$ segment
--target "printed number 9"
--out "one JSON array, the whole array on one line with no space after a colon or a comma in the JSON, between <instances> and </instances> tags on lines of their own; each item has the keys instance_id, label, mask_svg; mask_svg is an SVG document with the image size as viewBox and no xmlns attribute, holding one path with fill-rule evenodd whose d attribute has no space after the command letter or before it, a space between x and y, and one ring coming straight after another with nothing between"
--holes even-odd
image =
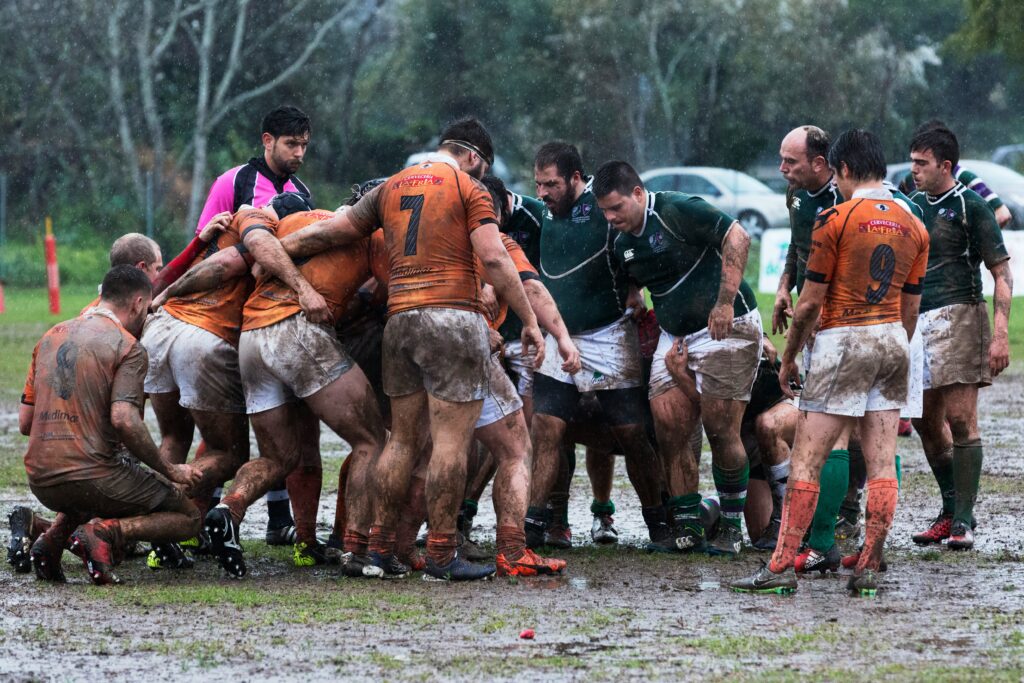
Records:
<instances>
[{"instance_id":1,"label":"printed number 9","mask_svg":"<svg viewBox=\"0 0 1024 683\"><path fill-rule=\"evenodd\" d=\"M879 283L877 288L868 286L866 293L867 302L873 304L879 304L885 297L890 287L895 272L896 260L893 248L886 244L881 244L873 250L870 260L870 276Z\"/></svg>"}]
</instances>

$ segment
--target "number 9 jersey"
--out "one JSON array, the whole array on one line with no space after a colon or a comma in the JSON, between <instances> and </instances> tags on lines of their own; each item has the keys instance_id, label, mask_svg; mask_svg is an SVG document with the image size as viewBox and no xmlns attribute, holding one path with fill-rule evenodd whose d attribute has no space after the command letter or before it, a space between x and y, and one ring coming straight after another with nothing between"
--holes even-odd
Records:
<instances>
[{"instance_id":1,"label":"number 9 jersey","mask_svg":"<svg viewBox=\"0 0 1024 683\"><path fill-rule=\"evenodd\" d=\"M479 297L479 285L470 235L472 231L488 223L497 224L491 197L483 185L459 169L454 159L438 154L393 176L362 198L350 211L350 219L356 229L368 234L379 225L383 230L389 270L388 316L408 310L429 307L451 308L482 312Z\"/></svg>"},{"instance_id":2,"label":"number 9 jersey","mask_svg":"<svg viewBox=\"0 0 1024 683\"><path fill-rule=\"evenodd\" d=\"M821 330L843 326L865 326L901 321L901 293L920 295L928 260L929 236L922 223L893 199L889 191L871 191L856 192L854 198L820 214L812 233L806 276L808 281L829 285L819 322Z\"/></svg>"}]
</instances>

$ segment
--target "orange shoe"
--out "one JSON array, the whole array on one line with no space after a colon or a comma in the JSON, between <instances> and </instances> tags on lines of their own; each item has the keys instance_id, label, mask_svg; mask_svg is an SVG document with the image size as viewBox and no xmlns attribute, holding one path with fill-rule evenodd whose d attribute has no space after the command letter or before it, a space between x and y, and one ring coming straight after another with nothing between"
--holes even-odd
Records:
<instances>
[{"instance_id":1,"label":"orange shoe","mask_svg":"<svg viewBox=\"0 0 1024 683\"><path fill-rule=\"evenodd\" d=\"M497 576L524 576L522 577L559 574L566 568L566 561L561 559L541 557L529 549L525 549L521 557L516 560L509 560L504 554L500 553L496 556Z\"/></svg>"}]
</instances>

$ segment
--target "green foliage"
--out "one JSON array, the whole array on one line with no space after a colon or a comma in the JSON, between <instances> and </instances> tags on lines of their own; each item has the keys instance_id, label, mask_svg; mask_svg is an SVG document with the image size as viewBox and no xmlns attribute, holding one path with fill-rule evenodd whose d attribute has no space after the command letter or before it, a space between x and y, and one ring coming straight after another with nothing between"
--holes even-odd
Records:
<instances>
[{"instance_id":1,"label":"green foliage","mask_svg":"<svg viewBox=\"0 0 1024 683\"><path fill-rule=\"evenodd\" d=\"M971 54L981 54L998 51L1006 55L1007 61L1019 68L1024 68L1024 5L1017 0L967 0L967 19L962 28L953 36L953 44Z\"/></svg>"},{"instance_id":2,"label":"green foliage","mask_svg":"<svg viewBox=\"0 0 1024 683\"><path fill-rule=\"evenodd\" d=\"M47 280L43 243L41 239L35 243L10 243L6 244L0 257L0 273L8 286L21 287L35 287L46 286ZM94 287L101 281L109 266L108 249L100 246L69 248L62 248L62 242L58 241L57 251L61 284L86 285L91 283Z\"/></svg>"}]
</instances>

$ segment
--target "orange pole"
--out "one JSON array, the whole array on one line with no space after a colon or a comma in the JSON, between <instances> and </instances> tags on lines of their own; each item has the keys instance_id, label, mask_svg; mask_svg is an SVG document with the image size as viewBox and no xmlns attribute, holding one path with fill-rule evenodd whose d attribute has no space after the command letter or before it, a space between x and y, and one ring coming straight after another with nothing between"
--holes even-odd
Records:
<instances>
[{"instance_id":1,"label":"orange pole","mask_svg":"<svg viewBox=\"0 0 1024 683\"><path fill-rule=\"evenodd\" d=\"M49 305L50 313L55 315L60 313L60 294L59 273L56 250L56 242L53 234L51 217L47 216L45 220L45 228L46 234L44 242L45 248L45 256L49 295Z\"/></svg>"}]
</instances>

